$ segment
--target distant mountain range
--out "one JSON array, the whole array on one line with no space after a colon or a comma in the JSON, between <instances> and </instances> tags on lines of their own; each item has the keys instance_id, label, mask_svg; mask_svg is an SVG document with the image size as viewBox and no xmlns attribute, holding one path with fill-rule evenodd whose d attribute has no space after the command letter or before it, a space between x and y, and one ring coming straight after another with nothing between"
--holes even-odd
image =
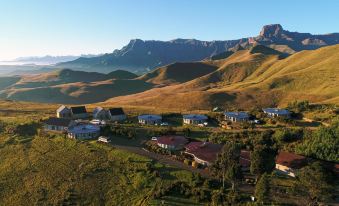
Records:
<instances>
[{"instance_id":1,"label":"distant mountain range","mask_svg":"<svg viewBox=\"0 0 339 206\"><path fill-rule=\"evenodd\" d=\"M57 64L57 67L88 71L97 71L107 73L119 69L131 71L135 73L142 74L162 66L176 62L186 62L199 61L207 59L233 49L235 47L240 47L247 48L254 44L261 44L286 54L291 54L303 50L311 50L330 45L339 44L339 33L326 34L322 35L314 35L307 33L290 32L283 29L280 24L265 25L258 36L234 40L218 41L201 41L193 39L177 39L170 41L145 41L138 39L131 40L128 45L119 50L113 51L115 52L96 57L88 58L82 57L72 61Z\"/></svg>"},{"instance_id":2,"label":"distant mountain range","mask_svg":"<svg viewBox=\"0 0 339 206\"><path fill-rule=\"evenodd\" d=\"M53 56L49 55L43 56L21 57L15 59L10 61L6 61L0 62L0 64L21 65L26 65L24 64L31 65L50 65L59 63L64 62L72 61L82 57L83 58L88 58L100 56L101 55L95 55L90 54L86 55L82 55L78 56L73 55L61 56Z\"/></svg>"}]
</instances>

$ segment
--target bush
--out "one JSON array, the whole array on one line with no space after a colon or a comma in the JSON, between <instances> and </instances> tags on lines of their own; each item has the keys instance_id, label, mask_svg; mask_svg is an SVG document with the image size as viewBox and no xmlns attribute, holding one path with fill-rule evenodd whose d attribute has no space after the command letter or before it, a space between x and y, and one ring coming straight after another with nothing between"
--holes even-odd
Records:
<instances>
[{"instance_id":1,"label":"bush","mask_svg":"<svg viewBox=\"0 0 339 206\"><path fill-rule=\"evenodd\" d=\"M39 123L35 122L32 122L28 123L16 125L13 131L14 134L21 136L33 136L38 134L38 129L42 126Z\"/></svg>"}]
</instances>

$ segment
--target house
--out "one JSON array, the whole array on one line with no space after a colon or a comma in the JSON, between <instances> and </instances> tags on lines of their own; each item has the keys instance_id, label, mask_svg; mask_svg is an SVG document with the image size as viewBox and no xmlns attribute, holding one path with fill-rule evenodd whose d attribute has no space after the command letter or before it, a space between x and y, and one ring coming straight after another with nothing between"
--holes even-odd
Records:
<instances>
[{"instance_id":1,"label":"house","mask_svg":"<svg viewBox=\"0 0 339 206\"><path fill-rule=\"evenodd\" d=\"M72 114L71 109L67 107L64 105L60 106L56 111L56 116L59 118L72 118Z\"/></svg>"},{"instance_id":2,"label":"house","mask_svg":"<svg viewBox=\"0 0 339 206\"><path fill-rule=\"evenodd\" d=\"M69 138L82 140L86 139L90 139L98 137L100 134L100 127L96 125L88 124L81 124L83 125L79 125L69 128L68 131L68 136Z\"/></svg>"},{"instance_id":3,"label":"house","mask_svg":"<svg viewBox=\"0 0 339 206\"><path fill-rule=\"evenodd\" d=\"M185 154L187 154L193 157L196 162L204 166L208 166L212 164L216 159L219 152L220 153L221 151L223 146L219 144L216 144L208 142L191 142L185 146Z\"/></svg>"},{"instance_id":4,"label":"house","mask_svg":"<svg viewBox=\"0 0 339 206\"><path fill-rule=\"evenodd\" d=\"M263 109L263 112L269 116L270 117L281 117L288 118L290 117L290 113L289 111L285 109L273 108L267 108Z\"/></svg>"},{"instance_id":5,"label":"house","mask_svg":"<svg viewBox=\"0 0 339 206\"><path fill-rule=\"evenodd\" d=\"M191 142L185 146L185 154L187 154L193 157L195 161L204 166L209 166L214 163L217 158L218 154L222 151L223 145L219 144L216 144L208 142ZM248 171L250 167L251 163L250 158L250 151L246 150L241 150L240 157L240 162L239 162L241 166L243 171Z\"/></svg>"},{"instance_id":6,"label":"house","mask_svg":"<svg viewBox=\"0 0 339 206\"><path fill-rule=\"evenodd\" d=\"M204 124L206 121L207 123L208 117L206 115L194 114L190 114L186 115L183 115L183 123L186 124L195 124L193 125Z\"/></svg>"},{"instance_id":7,"label":"house","mask_svg":"<svg viewBox=\"0 0 339 206\"><path fill-rule=\"evenodd\" d=\"M75 124L76 123L72 120L68 118L59 118L51 117L48 119L43 121L44 126L44 130L49 131L58 131L60 132L67 131L68 128L74 126Z\"/></svg>"},{"instance_id":8,"label":"house","mask_svg":"<svg viewBox=\"0 0 339 206\"><path fill-rule=\"evenodd\" d=\"M74 119L84 119L89 117L89 115L88 114L85 106L77 106L75 107L71 107L72 117Z\"/></svg>"},{"instance_id":9,"label":"house","mask_svg":"<svg viewBox=\"0 0 339 206\"><path fill-rule=\"evenodd\" d=\"M242 122L249 121L249 117L248 113L244 112L226 112L224 113L225 117L225 120L228 120L234 122Z\"/></svg>"},{"instance_id":10,"label":"house","mask_svg":"<svg viewBox=\"0 0 339 206\"><path fill-rule=\"evenodd\" d=\"M143 115L138 116L138 122L141 124L149 125L153 125L160 124L162 121L162 117L158 115L154 115L147 114Z\"/></svg>"},{"instance_id":11,"label":"house","mask_svg":"<svg viewBox=\"0 0 339 206\"><path fill-rule=\"evenodd\" d=\"M174 136L170 135L168 136L164 136L158 137L156 141L158 146L165 149L170 150L180 150L184 148L184 147L188 142L187 138L182 136Z\"/></svg>"},{"instance_id":12,"label":"house","mask_svg":"<svg viewBox=\"0 0 339 206\"><path fill-rule=\"evenodd\" d=\"M104 136L100 136L97 141L100 142L106 143L110 143L111 142L110 138Z\"/></svg>"},{"instance_id":13,"label":"house","mask_svg":"<svg viewBox=\"0 0 339 206\"><path fill-rule=\"evenodd\" d=\"M93 118L97 120L108 120L109 118L109 112L103 108L101 107L96 107L93 111Z\"/></svg>"},{"instance_id":14,"label":"house","mask_svg":"<svg viewBox=\"0 0 339 206\"><path fill-rule=\"evenodd\" d=\"M292 177L295 177L295 174L296 170L300 169L308 164L309 160L307 157L283 151L280 151L276 158L276 170L281 173L288 175Z\"/></svg>"},{"instance_id":15,"label":"house","mask_svg":"<svg viewBox=\"0 0 339 206\"><path fill-rule=\"evenodd\" d=\"M122 108L110 108L108 112L109 114L109 119L112 121L121 121L125 120L127 116L126 115Z\"/></svg>"}]
</instances>

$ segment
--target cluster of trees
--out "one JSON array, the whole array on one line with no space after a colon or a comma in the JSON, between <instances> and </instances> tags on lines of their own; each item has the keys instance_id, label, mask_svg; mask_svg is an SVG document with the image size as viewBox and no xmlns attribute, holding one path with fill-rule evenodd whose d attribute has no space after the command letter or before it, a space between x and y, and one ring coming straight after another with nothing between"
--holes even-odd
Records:
<instances>
[{"instance_id":1,"label":"cluster of trees","mask_svg":"<svg viewBox=\"0 0 339 206\"><path fill-rule=\"evenodd\" d=\"M168 185L156 185L155 191L151 194L153 194L153 198L160 198L164 196L171 195L179 196L191 199L195 201L196 202L210 202L212 197L211 191L213 188L209 180L203 178L198 174L193 174L190 181L188 182L180 181L176 181Z\"/></svg>"},{"instance_id":2,"label":"cluster of trees","mask_svg":"<svg viewBox=\"0 0 339 206\"><path fill-rule=\"evenodd\" d=\"M288 109L297 113L303 112L309 110L311 108L310 105L309 101L305 100L301 101L296 101L288 103Z\"/></svg>"},{"instance_id":3,"label":"cluster of trees","mask_svg":"<svg viewBox=\"0 0 339 206\"><path fill-rule=\"evenodd\" d=\"M339 162L339 122L335 122L332 126L328 127L323 127L316 131L312 132L306 132L303 138L303 142L296 147L296 152L308 156L323 160Z\"/></svg>"},{"instance_id":4,"label":"cluster of trees","mask_svg":"<svg viewBox=\"0 0 339 206\"><path fill-rule=\"evenodd\" d=\"M304 135L304 130L302 129L290 129L285 128L277 130L276 130L273 135L273 138L276 143L280 146L281 146L284 144L293 142L297 141L302 140L302 139Z\"/></svg>"},{"instance_id":5,"label":"cluster of trees","mask_svg":"<svg viewBox=\"0 0 339 206\"><path fill-rule=\"evenodd\" d=\"M37 122L33 121L24 123L16 123L14 122L10 123L2 121L0 121L0 133L4 133L12 135L25 136L34 136L38 134L41 127L41 124Z\"/></svg>"},{"instance_id":6,"label":"cluster of trees","mask_svg":"<svg viewBox=\"0 0 339 206\"><path fill-rule=\"evenodd\" d=\"M256 178L257 182L255 194L258 202L263 203L267 201L269 194L269 187L270 175L275 168L275 160L277 153L277 149L272 138L272 132L265 132L256 135L256 138L252 145L253 149L251 153L250 159L251 159L250 171ZM229 192L225 194L226 199L230 199L230 195L235 202L240 200L236 198L238 183L242 180L243 176L242 167L240 163L241 148L241 144L237 143L233 141L228 141L230 142L226 142L221 152L218 156L214 164L212 165L211 170L215 177L221 179L222 183L222 187L221 191L225 191L225 181L229 182L231 186ZM219 199L223 197L219 195Z\"/></svg>"},{"instance_id":7,"label":"cluster of trees","mask_svg":"<svg viewBox=\"0 0 339 206\"><path fill-rule=\"evenodd\" d=\"M103 127L101 127L101 134L105 136L124 136L129 138L133 138L136 137L136 131L135 129L127 128L119 126L115 126L107 125Z\"/></svg>"},{"instance_id":8,"label":"cluster of trees","mask_svg":"<svg viewBox=\"0 0 339 206\"><path fill-rule=\"evenodd\" d=\"M306 199L307 205L319 205L319 203L330 200L334 194L333 191L335 191L334 185L335 179L333 175L321 162L315 162L303 168L297 173L296 180L297 180L294 186L294 193L302 196L305 201Z\"/></svg>"}]
</instances>

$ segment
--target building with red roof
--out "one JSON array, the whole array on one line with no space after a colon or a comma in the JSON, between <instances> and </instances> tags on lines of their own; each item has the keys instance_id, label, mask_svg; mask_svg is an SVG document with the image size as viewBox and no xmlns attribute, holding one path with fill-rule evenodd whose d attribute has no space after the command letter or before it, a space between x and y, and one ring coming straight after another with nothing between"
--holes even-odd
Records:
<instances>
[{"instance_id":1,"label":"building with red roof","mask_svg":"<svg viewBox=\"0 0 339 206\"><path fill-rule=\"evenodd\" d=\"M164 149L173 150L179 150L183 149L188 142L187 138L183 136L178 136L166 135L168 136L164 136L158 137L156 141L158 146L164 148Z\"/></svg>"},{"instance_id":2,"label":"building with red roof","mask_svg":"<svg viewBox=\"0 0 339 206\"><path fill-rule=\"evenodd\" d=\"M216 160L218 153L220 153L222 149L223 146L219 144L215 144L208 142L192 142L188 144L185 147L186 150L185 153L192 156L196 162L205 166L209 166L211 164Z\"/></svg>"},{"instance_id":3,"label":"building with red roof","mask_svg":"<svg viewBox=\"0 0 339 206\"><path fill-rule=\"evenodd\" d=\"M295 171L307 165L310 159L304 156L295 154L283 151L280 151L276 158L276 170L280 172L288 175L292 177L295 177Z\"/></svg>"}]
</instances>

